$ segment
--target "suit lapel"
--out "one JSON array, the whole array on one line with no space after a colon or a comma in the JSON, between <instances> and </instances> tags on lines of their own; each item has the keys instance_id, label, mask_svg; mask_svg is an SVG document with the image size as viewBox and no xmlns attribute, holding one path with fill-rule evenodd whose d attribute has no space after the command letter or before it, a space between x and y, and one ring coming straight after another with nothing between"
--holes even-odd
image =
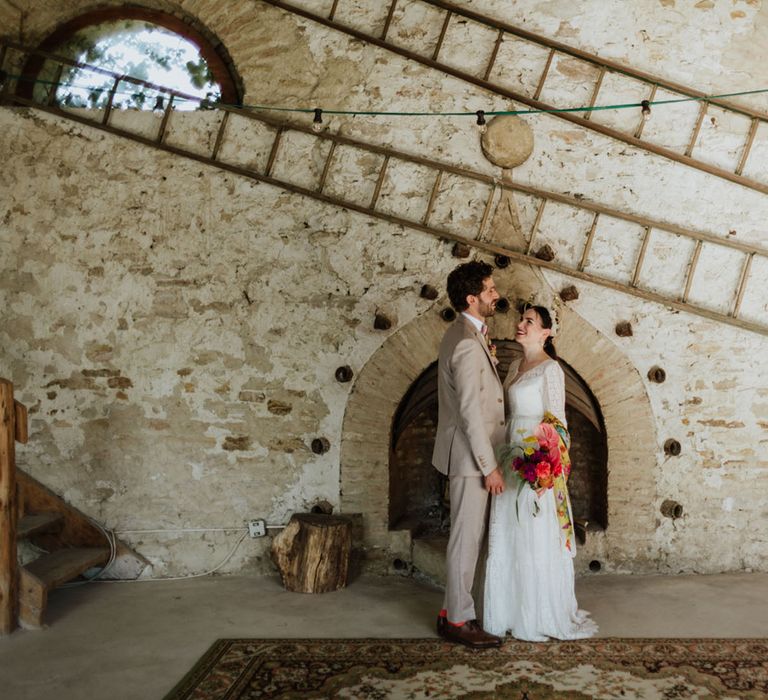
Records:
<instances>
[{"instance_id":1,"label":"suit lapel","mask_svg":"<svg viewBox=\"0 0 768 700\"><path fill-rule=\"evenodd\" d=\"M462 322L466 324L469 329L483 348L487 358L498 380L500 381L496 367L487 342L485 336L476 328L474 324L462 315L461 318Z\"/></svg>"}]
</instances>

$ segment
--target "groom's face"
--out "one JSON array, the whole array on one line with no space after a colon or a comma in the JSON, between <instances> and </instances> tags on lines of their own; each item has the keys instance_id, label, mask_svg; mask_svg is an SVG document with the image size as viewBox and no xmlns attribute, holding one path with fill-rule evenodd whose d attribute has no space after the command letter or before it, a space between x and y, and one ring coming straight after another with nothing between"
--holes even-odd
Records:
<instances>
[{"instance_id":1,"label":"groom's face","mask_svg":"<svg viewBox=\"0 0 768 700\"><path fill-rule=\"evenodd\" d=\"M489 277L484 280L483 285L483 290L479 295L470 297L470 299L476 299L476 308L477 314L483 318L493 316L495 312L496 303L500 297L495 285L493 278Z\"/></svg>"}]
</instances>

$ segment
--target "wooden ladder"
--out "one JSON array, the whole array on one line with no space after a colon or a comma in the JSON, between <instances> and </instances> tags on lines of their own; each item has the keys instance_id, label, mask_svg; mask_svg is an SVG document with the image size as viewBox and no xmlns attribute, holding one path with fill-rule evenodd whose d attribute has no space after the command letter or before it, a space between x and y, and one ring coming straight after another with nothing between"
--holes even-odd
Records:
<instances>
[{"instance_id":1,"label":"wooden ladder","mask_svg":"<svg viewBox=\"0 0 768 700\"><path fill-rule=\"evenodd\" d=\"M583 105L564 104L558 105L543 101L542 96L552 82L553 68L564 57L578 60L589 68L590 82L573 83L573 87L591 95L588 107L594 107L609 78L615 83L622 81L625 87L643 89L636 102L692 98L696 115L692 115L690 132L685 139L675 138L675 142L684 143L684 148L664 144L664 139L644 134L644 121L639 110L622 110L625 114L619 127L591 119L593 112L554 112L553 116L633 146L764 193L768 193L768 178L746 175L749 156L758 140L764 148L768 146L768 114L723 99L709 98L705 93L569 46L442 0L390 0L379 15L371 17L369 28L359 28L359 22L345 23L343 13L338 13L338 0L334 0L328 14L322 14L299 4L277 0L261 0L271 5L312 20L440 71L537 110L547 111ZM731 168L715 165L704 140L700 138L706 117L713 109L740 120L743 133L743 145ZM538 56L539 76L526 84L516 84L512 88L501 76L504 50L516 44ZM464 63L453 54L451 42L445 39L461 25L471 33L473 46L479 55L484 48L487 61L472 72L458 67ZM417 48L407 46L397 32L400 23L405 24L407 15L420 17L419 28L432 42ZM568 95L579 93L573 88Z\"/></svg>"},{"instance_id":2,"label":"wooden ladder","mask_svg":"<svg viewBox=\"0 0 768 700\"><path fill-rule=\"evenodd\" d=\"M52 501L50 509L32 513L25 512L30 505L41 505L40 498L33 486L38 482L16 470L15 457L15 443L27 444L28 438L27 409L13 398L13 385L5 379L0 379L0 635L8 635L21 623L28 627L41 628L49 591L76 578L90 568L103 565L110 559L110 549L103 546L69 546L61 542L61 535L68 527L66 512L68 508L63 502L58 508ZM56 542L61 548L44 555L24 566L19 566L17 560L17 541L22 539L42 541L49 547Z\"/></svg>"},{"instance_id":3,"label":"wooden ladder","mask_svg":"<svg viewBox=\"0 0 768 700\"><path fill-rule=\"evenodd\" d=\"M627 213L599 203L503 180L490 175L327 132L315 133L309 125L276 119L266 114L217 104L218 126L210 142L202 147L168 143L167 134L175 114L174 99L201 102L198 98L146 82L88 66L6 41L4 55L16 54L14 64L22 63L24 57L40 54L61 68L76 66L80 72L91 70L114 79L103 109L87 110L70 108L57 102L55 82L41 100L18 96L8 85L2 96L3 101L38 109L79 123L307 197L489 253L550 270L663 305L768 336L768 317L765 313L766 291L759 281L768 269L768 250L724 236L670 224L656 219ZM495 205L504 191L527 197L536 208L536 214L522 249L487 239L488 220ZM164 109L153 136L144 136L129 129L122 120L112 123L114 97L122 83L163 96ZM581 247L574 259L540 257L539 240L548 209L562 207L589 218L589 225L581 229L577 216L571 216L569 237ZM725 249L741 272L721 296L713 299L711 293L692 295L701 258L711 259ZM593 260L613 243L610 232L617 222L630 233L624 239L625 259L634 261L624 274L591 265ZM355 173L358 184L366 189L356 197L333 181L361 153L377 166ZM416 168L425 184L422 208L416 208L396 189L404 171ZM660 251L671 246L687 246L691 252L683 269L666 269ZM300 182L282 164L306 161L307 167ZM470 221L475 230L453 224L438 213L452 210L454 220ZM237 143L233 134L248 132L248 149ZM323 164L314 171L308 154L319 155ZM471 197L453 194L464 189L474 191ZM758 265L759 275L751 274Z\"/></svg>"}]
</instances>

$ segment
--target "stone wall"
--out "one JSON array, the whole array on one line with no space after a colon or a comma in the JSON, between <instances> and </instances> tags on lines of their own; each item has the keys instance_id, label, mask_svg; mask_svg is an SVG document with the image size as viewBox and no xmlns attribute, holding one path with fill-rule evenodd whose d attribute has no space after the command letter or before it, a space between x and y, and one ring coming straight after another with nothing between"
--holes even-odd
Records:
<instances>
[{"instance_id":1,"label":"stone wall","mask_svg":"<svg viewBox=\"0 0 768 700\"><path fill-rule=\"evenodd\" d=\"M433 361L443 324L436 314L446 301L428 302L417 295L425 282L440 288L455 262L448 245L427 235L350 212L40 113L0 108L0 291L0 375L10 378L32 413L30 445L18 451L21 465L82 510L117 531L232 527L259 516L275 524L321 500L365 514L376 546L398 548L378 532L386 525L386 502L368 502L370 470L386 474L387 463L365 462L366 451L387 445L392 414L413 379ZM609 441L609 531L594 553L610 572L768 570L768 541L760 526L768 505L768 390L763 386L768 364L765 338L579 281L580 298L570 303L561 354L588 382L606 413ZM508 108L505 99L261 2L145 2L195 21L225 45L246 91L245 102L348 109L458 111ZM565 2L487 0L462 4L563 42L713 93L761 88L768 44L768 9L755 2L722 3L664 0L657 3ZM551 116L526 116L534 136L534 155L514 171L515 181L585 197L629 212L765 246L766 196L609 139ZM333 118L328 128L359 139L499 175L483 156L470 118ZM154 564L154 575L205 571L223 559L237 539L234 533L167 532L123 536ZM36 45L61 22L95 6L87 1L57 4L18 0L0 3L0 34ZM586 231L584 224L556 206L541 221L542 240L567 255ZM726 295L738 271L725 255L709 261L691 293L695 301ZM573 281L555 273L533 274L514 266L498 272L498 285L511 295L539 284L558 290ZM245 540L223 571L265 570L268 540ZM214 133L209 113L179 115L172 139L200 144ZM595 252L594 269L626 269L632 262L609 241L637 233L618 227ZM707 127L725 162L731 156L739 126L716 120ZM360 23L382 3L341 0L339 12ZM675 521L660 516L659 505L668 497L682 503L686 515ZM516 196L523 231L530 230L536 212L532 201ZM492 236L508 245L515 235L497 211ZM389 332L373 330L373 316L383 309L398 321ZM393 355L401 358L403 374L382 387L375 382L390 369ZM585 102L563 86L546 97L556 103ZM357 373L350 385L336 382L333 370L348 363ZM666 458L661 447L669 436L681 441L682 455ZM285 176L306 177L306 159L286 164ZM308 444L319 435L330 440L331 450L315 456ZM634 336L620 339L613 329L621 319L633 322ZM646 373L655 364L667 370L664 384L651 384ZM672 241L661 256L669 269L680 263ZM414 180L409 194L415 202L432 185ZM520 76L539 59L532 52L519 57ZM120 114L141 130L151 115ZM765 300L751 299L750 314L766 314ZM509 337L508 321L499 321L496 337ZM765 108L765 95L744 101ZM753 175L768 161L757 157ZM567 61L556 74L569 76Z\"/></svg>"}]
</instances>

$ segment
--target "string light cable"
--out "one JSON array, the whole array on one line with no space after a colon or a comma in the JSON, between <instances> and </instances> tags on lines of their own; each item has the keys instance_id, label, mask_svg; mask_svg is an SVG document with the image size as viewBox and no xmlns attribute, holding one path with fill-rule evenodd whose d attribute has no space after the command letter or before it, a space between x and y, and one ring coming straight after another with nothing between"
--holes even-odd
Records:
<instances>
[{"instance_id":1,"label":"string light cable","mask_svg":"<svg viewBox=\"0 0 768 700\"><path fill-rule=\"evenodd\" d=\"M655 100L644 99L638 102L539 109L478 110L472 111L440 111L343 110L314 107L290 107L256 104L230 104L211 99L210 95L202 97L181 93L170 88L147 83L146 87L163 93L171 98L173 105L188 103L198 104L200 109L208 110L220 107L228 109L259 112L266 111L312 115L312 130L318 133L324 127L323 116L446 117L474 117L479 131L483 134L487 128L486 117L546 114L583 113L613 110L640 109L642 117L646 122L650 119L652 107L691 102L711 102L722 99L768 93L768 88L764 88L726 93ZM99 93L109 92L115 96L127 96L137 99L142 93L130 90L95 88L86 85L64 84L42 79L31 79L25 76L15 75L2 71L4 82L14 79L34 83ZM156 95L152 112L163 114L165 107L164 95ZM728 106L732 110L738 112L738 106Z\"/></svg>"}]
</instances>

